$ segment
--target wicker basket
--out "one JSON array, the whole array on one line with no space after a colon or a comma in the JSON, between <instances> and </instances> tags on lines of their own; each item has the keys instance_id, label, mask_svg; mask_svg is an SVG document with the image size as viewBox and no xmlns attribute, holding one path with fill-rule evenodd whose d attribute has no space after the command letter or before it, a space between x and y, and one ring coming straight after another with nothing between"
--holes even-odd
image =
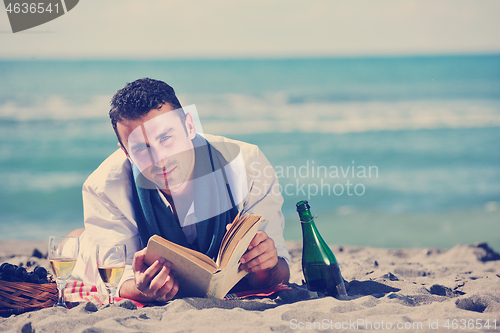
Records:
<instances>
[{"instance_id":1,"label":"wicker basket","mask_svg":"<svg viewBox=\"0 0 500 333\"><path fill-rule=\"evenodd\" d=\"M38 284L23 282L16 282L0 281L0 309L24 309L49 307L56 303L58 296L57 283Z\"/></svg>"}]
</instances>

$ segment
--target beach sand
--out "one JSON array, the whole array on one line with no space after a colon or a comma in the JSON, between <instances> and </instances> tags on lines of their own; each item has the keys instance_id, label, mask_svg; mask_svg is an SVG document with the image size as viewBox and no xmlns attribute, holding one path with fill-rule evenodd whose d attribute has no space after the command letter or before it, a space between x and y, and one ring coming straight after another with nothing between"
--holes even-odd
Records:
<instances>
[{"instance_id":1,"label":"beach sand","mask_svg":"<svg viewBox=\"0 0 500 333\"><path fill-rule=\"evenodd\" d=\"M432 249L384 249L367 247L331 246L339 262L344 278L348 283L349 300L339 300L332 297L312 298L310 293L302 287L301 258L301 243L288 241L287 246L292 256L291 273L291 290L281 291L270 297L239 300L221 300L190 298L174 300L165 305L136 309L130 301L123 301L114 305L95 306L90 303L83 303L72 309L50 308L29 312L0 319L0 331L21 332L239 332L293 332L302 329L309 331L354 331L360 329L372 331L425 332L500 332L500 256L485 244L459 245L447 250ZM47 260L31 256L35 248L46 254L46 242L10 241L0 241L0 262L7 261L16 264L29 261L49 267Z\"/></svg>"}]
</instances>

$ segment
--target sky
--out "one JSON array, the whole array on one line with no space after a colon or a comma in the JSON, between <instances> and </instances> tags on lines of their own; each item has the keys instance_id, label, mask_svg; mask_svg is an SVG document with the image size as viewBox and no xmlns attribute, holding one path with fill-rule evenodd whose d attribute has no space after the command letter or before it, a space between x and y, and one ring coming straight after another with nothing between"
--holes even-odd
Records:
<instances>
[{"instance_id":1,"label":"sky","mask_svg":"<svg viewBox=\"0 0 500 333\"><path fill-rule=\"evenodd\" d=\"M306 57L390 55L488 53L500 53L500 0L347 0L343 1L323 0L261 0L243 1L221 0L188 0L184 1L158 0L81 0L74 9L55 20L22 32L12 33L5 8L0 11L0 59L144 59Z\"/></svg>"}]
</instances>

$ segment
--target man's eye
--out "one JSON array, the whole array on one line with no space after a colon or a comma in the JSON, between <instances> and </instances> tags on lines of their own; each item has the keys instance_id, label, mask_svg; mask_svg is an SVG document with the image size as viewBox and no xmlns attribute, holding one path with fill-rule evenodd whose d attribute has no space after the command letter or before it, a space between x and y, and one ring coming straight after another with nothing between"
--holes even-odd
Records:
<instances>
[{"instance_id":1,"label":"man's eye","mask_svg":"<svg viewBox=\"0 0 500 333\"><path fill-rule=\"evenodd\" d=\"M134 149L134 151L138 153L143 151L148 148L147 147L146 145L139 145L141 146L136 146Z\"/></svg>"},{"instance_id":2,"label":"man's eye","mask_svg":"<svg viewBox=\"0 0 500 333\"><path fill-rule=\"evenodd\" d=\"M172 137L168 135L164 135L166 136L161 137L160 142L162 142L166 141L170 138Z\"/></svg>"}]
</instances>

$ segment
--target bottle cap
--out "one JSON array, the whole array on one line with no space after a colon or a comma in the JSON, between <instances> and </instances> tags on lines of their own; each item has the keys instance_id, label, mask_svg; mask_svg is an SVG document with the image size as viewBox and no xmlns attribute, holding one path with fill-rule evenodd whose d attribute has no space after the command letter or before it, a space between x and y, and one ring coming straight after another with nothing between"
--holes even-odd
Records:
<instances>
[{"instance_id":1,"label":"bottle cap","mask_svg":"<svg viewBox=\"0 0 500 333\"><path fill-rule=\"evenodd\" d=\"M297 212L302 212L310 209L310 207L307 200L302 200L304 201L301 201L296 204Z\"/></svg>"}]
</instances>

